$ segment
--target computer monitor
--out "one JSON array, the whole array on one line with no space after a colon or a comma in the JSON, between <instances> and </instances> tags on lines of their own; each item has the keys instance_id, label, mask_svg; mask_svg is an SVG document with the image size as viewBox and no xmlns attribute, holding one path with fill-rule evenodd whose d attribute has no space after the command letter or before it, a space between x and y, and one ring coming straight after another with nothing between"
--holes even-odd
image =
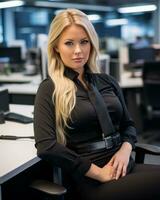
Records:
<instances>
[{"instance_id":1,"label":"computer monitor","mask_svg":"<svg viewBox=\"0 0 160 200\"><path fill-rule=\"evenodd\" d=\"M122 68L121 70L122 65L120 63L118 59L111 59L110 64L110 75L114 77L117 81L121 81L121 74Z\"/></svg>"},{"instance_id":2,"label":"computer monitor","mask_svg":"<svg viewBox=\"0 0 160 200\"><path fill-rule=\"evenodd\" d=\"M100 67L100 71L103 73L109 74L110 72L110 56L107 54L100 54L99 57L98 62Z\"/></svg>"},{"instance_id":3,"label":"computer monitor","mask_svg":"<svg viewBox=\"0 0 160 200\"><path fill-rule=\"evenodd\" d=\"M138 49L133 49L135 48L131 47L129 49L129 62L132 63L141 64L147 61L150 62L150 61L154 61L155 59L155 49L151 47L142 48Z\"/></svg>"},{"instance_id":4,"label":"computer monitor","mask_svg":"<svg viewBox=\"0 0 160 200\"><path fill-rule=\"evenodd\" d=\"M19 47L0 47L0 56L1 60L3 58L8 58L9 63L12 64L19 64L23 62L22 57L21 48Z\"/></svg>"},{"instance_id":5,"label":"computer monitor","mask_svg":"<svg viewBox=\"0 0 160 200\"><path fill-rule=\"evenodd\" d=\"M40 70L41 78L43 81L46 77L47 79L48 73L48 64L47 51L48 39L48 35L46 34L38 34L37 37L37 46L39 50L39 54L40 64L39 68Z\"/></svg>"},{"instance_id":6,"label":"computer monitor","mask_svg":"<svg viewBox=\"0 0 160 200\"><path fill-rule=\"evenodd\" d=\"M48 76L48 62L47 53L47 49L42 47L41 46L39 50L40 56L40 69L41 79L43 80L47 78Z\"/></svg>"}]
</instances>

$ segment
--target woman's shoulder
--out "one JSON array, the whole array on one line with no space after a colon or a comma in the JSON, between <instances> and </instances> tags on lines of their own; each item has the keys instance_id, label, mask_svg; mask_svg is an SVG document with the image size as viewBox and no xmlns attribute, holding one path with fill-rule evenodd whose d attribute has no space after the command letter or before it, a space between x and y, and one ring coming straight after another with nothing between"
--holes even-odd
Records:
<instances>
[{"instance_id":1,"label":"woman's shoulder","mask_svg":"<svg viewBox=\"0 0 160 200\"><path fill-rule=\"evenodd\" d=\"M52 79L49 77L45 79L40 83L38 90L38 92L45 93L53 93L54 87L54 85Z\"/></svg>"},{"instance_id":2,"label":"woman's shoulder","mask_svg":"<svg viewBox=\"0 0 160 200\"><path fill-rule=\"evenodd\" d=\"M97 77L95 78L102 82L104 82L115 85L115 86L119 84L118 83L116 79L112 76L104 73L95 73L97 74L93 74L93 76Z\"/></svg>"}]
</instances>

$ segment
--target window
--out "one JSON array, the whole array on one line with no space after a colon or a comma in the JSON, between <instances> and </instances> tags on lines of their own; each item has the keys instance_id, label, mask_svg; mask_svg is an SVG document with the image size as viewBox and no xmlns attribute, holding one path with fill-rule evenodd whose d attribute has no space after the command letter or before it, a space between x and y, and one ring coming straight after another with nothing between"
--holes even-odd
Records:
<instances>
[{"instance_id":1,"label":"window","mask_svg":"<svg viewBox=\"0 0 160 200\"><path fill-rule=\"evenodd\" d=\"M2 13L0 9L0 43L4 42L3 41L3 33L2 20Z\"/></svg>"}]
</instances>

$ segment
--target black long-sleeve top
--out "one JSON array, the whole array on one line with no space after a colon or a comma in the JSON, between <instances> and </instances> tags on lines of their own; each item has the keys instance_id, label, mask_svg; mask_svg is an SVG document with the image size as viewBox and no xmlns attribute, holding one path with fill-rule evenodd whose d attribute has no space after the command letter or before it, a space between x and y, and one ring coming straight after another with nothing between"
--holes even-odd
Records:
<instances>
[{"instance_id":1,"label":"black long-sleeve top","mask_svg":"<svg viewBox=\"0 0 160 200\"><path fill-rule=\"evenodd\" d=\"M75 152L68 147L58 143L56 139L55 109L55 106L52 99L52 95L54 90L54 85L52 79L48 78L41 83L36 96L34 114L34 129L36 144L37 152L38 156L51 162L55 165L60 167L68 173L77 179L82 178L89 169L91 164L96 156L103 157L107 154L107 150L99 153L96 155L91 153L87 156L80 155ZM88 95L88 91L86 90L78 79L78 73L69 68L66 67L64 75L68 78L72 80L75 84L77 88L76 95L76 104L71 114L72 118L69 122L69 126L72 128L66 128L67 135L66 136L67 140L67 144L70 144L74 146L85 143L102 139L102 131L95 109L93 104L90 100ZM94 83L103 97L107 107L113 124L115 128L121 135L122 141L126 141L130 143L134 149L134 144L136 141L136 130L134 126L134 123L130 117L125 104L121 89L115 80L110 76L106 74L94 74L86 70L85 74L85 78L87 82L94 82Z\"/></svg>"}]
</instances>

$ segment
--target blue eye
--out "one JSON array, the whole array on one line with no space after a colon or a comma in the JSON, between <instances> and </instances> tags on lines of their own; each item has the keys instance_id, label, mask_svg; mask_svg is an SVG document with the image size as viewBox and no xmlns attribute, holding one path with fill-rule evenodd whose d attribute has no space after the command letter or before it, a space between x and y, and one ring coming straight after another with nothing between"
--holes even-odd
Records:
<instances>
[{"instance_id":1,"label":"blue eye","mask_svg":"<svg viewBox=\"0 0 160 200\"><path fill-rule=\"evenodd\" d=\"M73 44L73 42L69 41L65 42L65 45L70 46L74 45Z\"/></svg>"},{"instance_id":2,"label":"blue eye","mask_svg":"<svg viewBox=\"0 0 160 200\"><path fill-rule=\"evenodd\" d=\"M86 40L82 40L81 42L82 46L84 44L86 44L90 41Z\"/></svg>"}]
</instances>

